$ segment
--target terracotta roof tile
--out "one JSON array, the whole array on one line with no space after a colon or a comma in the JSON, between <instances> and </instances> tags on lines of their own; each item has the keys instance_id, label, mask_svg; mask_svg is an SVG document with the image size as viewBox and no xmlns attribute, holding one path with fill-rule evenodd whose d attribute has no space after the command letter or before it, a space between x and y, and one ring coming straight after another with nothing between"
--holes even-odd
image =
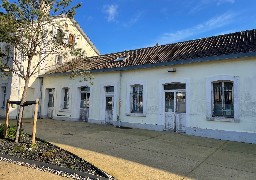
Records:
<instances>
[{"instance_id":1,"label":"terracotta roof tile","mask_svg":"<svg viewBox=\"0 0 256 180\"><path fill-rule=\"evenodd\" d=\"M76 70L92 70L124 67L167 62L183 60L188 61L198 58L202 58L223 55L243 53L252 52L256 52L256 29L250 30L228 34L193 40L164 45L157 46L138 49L120 52L91 57L88 57L84 59L75 59L72 61L67 63L62 66L48 72L48 74L55 73L70 72ZM120 57L126 57L125 61L114 61Z\"/></svg>"}]
</instances>

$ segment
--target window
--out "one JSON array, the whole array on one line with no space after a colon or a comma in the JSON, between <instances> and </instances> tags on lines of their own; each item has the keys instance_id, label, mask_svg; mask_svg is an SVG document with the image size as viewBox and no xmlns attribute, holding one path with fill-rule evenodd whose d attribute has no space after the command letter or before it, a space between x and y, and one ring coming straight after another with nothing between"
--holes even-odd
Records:
<instances>
[{"instance_id":1,"label":"window","mask_svg":"<svg viewBox=\"0 0 256 180\"><path fill-rule=\"evenodd\" d=\"M5 108L6 102L6 88L4 85L2 88L2 108Z\"/></svg>"},{"instance_id":2,"label":"window","mask_svg":"<svg viewBox=\"0 0 256 180\"><path fill-rule=\"evenodd\" d=\"M56 65L62 65L63 61L63 56L59 55L57 55L56 58Z\"/></svg>"},{"instance_id":3,"label":"window","mask_svg":"<svg viewBox=\"0 0 256 180\"><path fill-rule=\"evenodd\" d=\"M90 91L90 87L81 87L81 97L80 108L89 108Z\"/></svg>"},{"instance_id":4,"label":"window","mask_svg":"<svg viewBox=\"0 0 256 180\"><path fill-rule=\"evenodd\" d=\"M206 103L207 101L206 107L207 111L206 112L206 119L212 121L237 122L236 123L240 122L240 109L239 82L239 76L223 75L218 75L216 76L210 77L206 79Z\"/></svg>"},{"instance_id":5,"label":"window","mask_svg":"<svg viewBox=\"0 0 256 180\"><path fill-rule=\"evenodd\" d=\"M69 107L69 88L63 88L64 95L63 102L63 109L68 109Z\"/></svg>"},{"instance_id":6,"label":"window","mask_svg":"<svg viewBox=\"0 0 256 180\"><path fill-rule=\"evenodd\" d=\"M143 85L136 84L136 85L131 86L131 92L130 96L131 100L131 104L130 108L131 106L130 112L133 113L143 113Z\"/></svg>"},{"instance_id":7,"label":"window","mask_svg":"<svg viewBox=\"0 0 256 180\"><path fill-rule=\"evenodd\" d=\"M234 95L233 82L231 81L218 81L212 83L212 112L212 117L220 116L222 117L233 118L234 116Z\"/></svg>"},{"instance_id":8,"label":"window","mask_svg":"<svg viewBox=\"0 0 256 180\"><path fill-rule=\"evenodd\" d=\"M106 93L113 93L114 91L114 86L107 86L105 87Z\"/></svg>"},{"instance_id":9,"label":"window","mask_svg":"<svg viewBox=\"0 0 256 180\"><path fill-rule=\"evenodd\" d=\"M49 100L48 103L48 107L54 107L54 89L48 89Z\"/></svg>"},{"instance_id":10,"label":"window","mask_svg":"<svg viewBox=\"0 0 256 180\"><path fill-rule=\"evenodd\" d=\"M64 43L63 42L64 37L65 35L63 31L64 30L58 29L57 30L55 38L56 36L56 42L60 44Z\"/></svg>"},{"instance_id":11,"label":"window","mask_svg":"<svg viewBox=\"0 0 256 180\"><path fill-rule=\"evenodd\" d=\"M69 46L73 46L75 43L75 36L73 34L69 34L69 42L68 40Z\"/></svg>"}]
</instances>

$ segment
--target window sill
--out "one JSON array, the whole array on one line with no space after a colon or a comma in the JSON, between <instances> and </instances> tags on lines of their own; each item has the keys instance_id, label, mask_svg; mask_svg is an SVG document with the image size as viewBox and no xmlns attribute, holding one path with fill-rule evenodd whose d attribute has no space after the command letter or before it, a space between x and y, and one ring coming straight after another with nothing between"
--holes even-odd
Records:
<instances>
[{"instance_id":1,"label":"window sill","mask_svg":"<svg viewBox=\"0 0 256 180\"><path fill-rule=\"evenodd\" d=\"M219 117L211 117L206 119L209 121L223 122L235 122L235 119L233 118Z\"/></svg>"},{"instance_id":2,"label":"window sill","mask_svg":"<svg viewBox=\"0 0 256 180\"><path fill-rule=\"evenodd\" d=\"M146 114L142 113L127 113L124 115L129 116L142 117L146 117Z\"/></svg>"}]
</instances>

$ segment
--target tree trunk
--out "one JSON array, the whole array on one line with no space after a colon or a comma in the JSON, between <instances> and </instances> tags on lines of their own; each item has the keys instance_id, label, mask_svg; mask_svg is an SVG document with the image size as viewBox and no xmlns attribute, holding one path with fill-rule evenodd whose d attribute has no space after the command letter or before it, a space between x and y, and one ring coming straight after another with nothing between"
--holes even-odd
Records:
<instances>
[{"instance_id":1,"label":"tree trunk","mask_svg":"<svg viewBox=\"0 0 256 180\"><path fill-rule=\"evenodd\" d=\"M29 78L26 78L25 80L25 84L24 89L22 95L22 97L19 110L19 114L17 122L17 128L15 142L18 143L20 139L21 131L22 123L23 111L24 107L23 104L25 103L26 99L27 93L29 82Z\"/></svg>"}]
</instances>

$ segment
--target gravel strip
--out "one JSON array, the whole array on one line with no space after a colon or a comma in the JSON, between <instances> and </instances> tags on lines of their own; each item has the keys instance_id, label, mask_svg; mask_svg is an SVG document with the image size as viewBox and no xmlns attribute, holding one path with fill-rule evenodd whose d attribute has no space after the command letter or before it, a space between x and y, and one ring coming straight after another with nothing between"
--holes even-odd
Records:
<instances>
[{"instance_id":1,"label":"gravel strip","mask_svg":"<svg viewBox=\"0 0 256 180\"><path fill-rule=\"evenodd\" d=\"M32 149L31 145L31 137L25 133L20 143L15 143L11 140L5 139L0 139L0 161L4 161L19 165L28 167L36 169L43 171L47 171L57 175L74 179L94 179L100 180L103 179L114 179L114 178L98 168L81 158L76 155L62 149L50 143L37 138L36 145Z\"/></svg>"}]
</instances>

